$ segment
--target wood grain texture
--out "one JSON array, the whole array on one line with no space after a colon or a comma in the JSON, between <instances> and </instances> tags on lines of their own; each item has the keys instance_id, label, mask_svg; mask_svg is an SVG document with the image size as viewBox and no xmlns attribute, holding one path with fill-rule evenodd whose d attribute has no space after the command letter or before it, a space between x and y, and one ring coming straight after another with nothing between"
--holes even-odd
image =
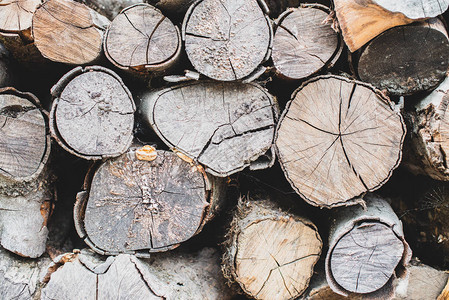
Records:
<instances>
[{"instance_id":1,"label":"wood grain texture","mask_svg":"<svg viewBox=\"0 0 449 300\"><path fill-rule=\"evenodd\" d=\"M139 72L152 71L163 71L172 65L180 55L181 45L181 39L179 29L167 18L158 10L152 6L147 4L137 4L122 10L120 14L115 18L106 31L104 43L105 54L112 63L118 67L124 69L131 69Z\"/></svg>"},{"instance_id":2,"label":"wood grain texture","mask_svg":"<svg viewBox=\"0 0 449 300\"><path fill-rule=\"evenodd\" d=\"M186 52L195 69L200 73L210 78L225 81L241 80L250 75L265 61L269 58L272 41L272 30L270 21L259 6L256 0L245 0L244 2L237 0L197 0L190 8L186 14L183 24L182 31Z\"/></svg>"},{"instance_id":3,"label":"wood grain texture","mask_svg":"<svg viewBox=\"0 0 449 300\"><path fill-rule=\"evenodd\" d=\"M311 4L307 5L303 4L301 7L287 10L280 16L276 22L276 29L274 37L273 46L272 57L275 68L280 75L289 79L301 79L309 76L319 71L324 68L329 68L339 57L342 51L343 43L338 33L333 30L330 23L325 20L329 18L330 9L324 6L316 4Z\"/></svg>"},{"instance_id":4,"label":"wood grain texture","mask_svg":"<svg viewBox=\"0 0 449 300\"><path fill-rule=\"evenodd\" d=\"M411 259L411 250L404 238L402 224L386 200L372 194L368 194L364 197L366 201L366 207L356 206L341 208L335 212L335 216L331 223L329 239L329 250L326 256L325 268L327 281L334 292L341 295L346 296L352 293L370 296L373 292L379 297L391 298L394 292L393 281L396 276L402 278L406 275L405 268Z\"/></svg>"},{"instance_id":5,"label":"wood grain texture","mask_svg":"<svg viewBox=\"0 0 449 300\"><path fill-rule=\"evenodd\" d=\"M128 7L136 4L149 2L144 0L81 0L82 3L93 9L109 19L109 20L113 20L122 10Z\"/></svg>"},{"instance_id":6,"label":"wood grain texture","mask_svg":"<svg viewBox=\"0 0 449 300\"><path fill-rule=\"evenodd\" d=\"M217 176L224 177L242 170L247 167L254 169L265 168L272 165L274 158L270 152L273 143L274 129L277 118L277 102L267 91L257 84L207 82L190 83L144 94L140 110L145 120L172 150L180 152L196 162L204 165L207 172Z\"/></svg>"},{"instance_id":7,"label":"wood grain texture","mask_svg":"<svg viewBox=\"0 0 449 300\"><path fill-rule=\"evenodd\" d=\"M52 61L76 65L88 64L98 60L102 52L102 46L103 34L109 22L107 18L97 13L93 10L84 5L71 0L48 0L38 7L33 17L32 32L36 46L44 57Z\"/></svg>"},{"instance_id":8,"label":"wood grain texture","mask_svg":"<svg viewBox=\"0 0 449 300\"><path fill-rule=\"evenodd\" d=\"M296 90L282 115L277 128L275 141L278 157L285 174L294 189L309 203L316 206L329 207L354 204L353 198L378 188L386 182L400 162L402 145L405 135L405 127L401 115L393 110L389 99L370 86L363 83L336 76L321 76L312 79Z\"/></svg>"},{"instance_id":9,"label":"wood grain texture","mask_svg":"<svg viewBox=\"0 0 449 300\"><path fill-rule=\"evenodd\" d=\"M24 31L31 28L33 14L40 3L41 5L41 0L2 0L0 3L0 31L5 32L19 32Z\"/></svg>"},{"instance_id":10,"label":"wood grain texture","mask_svg":"<svg viewBox=\"0 0 449 300\"><path fill-rule=\"evenodd\" d=\"M88 175L85 189L89 193L81 192L78 196L77 203L75 207L75 218L79 235L96 251L103 254L132 253L143 255L153 252L164 251L174 248L200 231L205 222L211 218L211 210L222 198L213 190L219 186L213 184L200 168L184 161L172 152L158 151L156 159L151 161L137 159L135 152L138 148L131 148L128 152L115 159L107 161L100 166L93 177L91 183Z\"/></svg>"},{"instance_id":11,"label":"wood grain texture","mask_svg":"<svg viewBox=\"0 0 449 300\"><path fill-rule=\"evenodd\" d=\"M415 0L399 1L377 0L373 0L374 3L392 12L399 12L403 14L407 17L411 19L421 19L435 17L444 13L447 9L449 5L449 0Z\"/></svg>"},{"instance_id":12,"label":"wood grain texture","mask_svg":"<svg viewBox=\"0 0 449 300\"><path fill-rule=\"evenodd\" d=\"M75 155L85 159L94 160L118 156L126 151L131 144L133 137L134 116L135 106L131 93L117 74L106 68L95 66L83 68L79 67L74 69L62 77L52 89L53 102L50 114L50 126L52 137L66 150Z\"/></svg>"},{"instance_id":13,"label":"wood grain texture","mask_svg":"<svg viewBox=\"0 0 449 300\"><path fill-rule=\"evenodd\" d=\"M228 235L229 239L226 244L227 249L223 259L223 272L228 279L237 282L246 294L256 299L295 299L301 295L307 287L313 273L313 269L321 254L322 242L314 224L307 220L281 210L273 203L264 198L240 203L231 225L231 229Z\"/></svg>"}]
</instances>

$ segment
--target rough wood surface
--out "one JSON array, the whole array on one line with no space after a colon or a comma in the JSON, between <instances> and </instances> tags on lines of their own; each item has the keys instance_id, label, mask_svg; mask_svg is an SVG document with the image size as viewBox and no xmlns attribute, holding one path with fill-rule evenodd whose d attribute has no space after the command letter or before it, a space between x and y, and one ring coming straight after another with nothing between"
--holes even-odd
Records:
<instances>
[{"instance_id":1,"label":"rough wood surface","mask_svg":"<svg viewBox=\"0 0 449 300\"><path fill-rule=\"evenodd\" d=\"M172 20L177 22L182 21L183 17L184 17L186 12L189 8L196 0L148 0L149 4L153 5L159 9Z\"/></svg>"},{"instance_id":2,"label":"rough wood surface","mask_svg":"<svg viewBox=\"0 0 449 300\"><path fill-rule=\"evenodd\" d=\"M117 74L106 68L95 66L82 68L77 67L62 77L52 89L53 102L50 114L50 128L52 136L66 150L79 157L92 160L118 156L126 151L131 144L133 137L134 116L135 106L131 93Z\"/></svg>"},{"instance_id":3,"label":"rough wood surface","mask_svg":"<svg viewBox=\"0 0 449 300\"><path fill-rule=\"evenodd\" d=\"M405 276L405 269L411 257L411 250L404 238L402 224L386 200L374 195L370 194L365 196L366 204L366 210L361 206L354 206L347 208L342 208L335 213L335 218L332 222L329 238L329 250L326 256L326 278L333 291L341 295L346 296L352 293L368 295L372 293L384 291L383 297L389 297L393 295L392 283L394 278Z\"/></svg>"},{"instance_id":4,"label":"rough wood surface","mask_svg":"<svg viewBox=\"0 0 449 300\"><path fill-rule=\"evenodd\" d=\"M136 4L148 2L144 0L76 0L88 6L98 12L102 15L107 17L109 20L113 20L122 10L128 7Z\"/></svg>"},{"instance_id":5,"label":"rough wood surface","mask_svg":"<svg viewBox=\"0 0 449 300\"><path fill-rule=\"evenodd\" d=\"M351 52L356 51L372 39L383 32L393 27L412 23L416 20L421 20L438 16L448 9L449 1L445 0L414 0L402 1L380 0L365 0L361 1L355 0L334 0L336 15L345 41Z\"/></svg>"},{"instance_id":6,"label":"rough wood surface","mask_svg":"<svg viewBox=\"0 0 449 300\"><path fill-rule=\"evenodd\" d=\"M271 22L259 6L256 0L229 0L225 1L215 0L197 0L190 8L186 14L183 24L182 33L187 54L195 69L202 74L213 79L225 81L241 80L251 75L271 55L272 33Z\"/></svg>"},{"instance_id":7,"label":"rough wood surface","mask_svg":"<svg viewBox=\"0 0 449 300\"><path fill-rule=\"evenodd\" d=\"M211 214L222 198L216 188L221 188L220 184L214 184L214 179L209 179L200 166L192 165L186 162L173 153L165 151L157 151L157 157L152 161L136 159L136 148L131 148L128 152L115 159L107 161L100 166L90 182L89 174L86 178L85 190L78 194L75 209L75 218L78 233L86 242L90 246L99 253L115 254L120 253L136 253L140 255L146 255L150 252L164 251L175 248L182 242L199 233L206 221L211 218Z\"/></svg>"},{"instance_id":8,"label":"rough wood surface","mask_svg":"<svg viewBox=\"0 0 449 300\"><path fill-rule=\"evenodd\" d=\"M240 202L238 210L234 216L228 236L227 249L223 259L223 272L229 280L236 281L245 292L250 296L257 299L295 299L302 294L307 287L313 273L313 269L321 254L322 242L315 225L309 221L287 212L281 210L276 205L265 198Z\"/></svg>"},{"instance_id":9,"label":"rough wood surface","mask_svg":"<svg viewBox=\"0 0 449 300\"><path fill-rule=\"evenodd\" d=\"M176 61L180 54L181 46L181 39L179 29L167 18L158 10L152 6L147 4L136 4L125 9L113 20L105 34L104 45L105 54L111 62L119 68L135 70L139 72L154 71L162 71L168 68Z\"/></svg>"},{"instance_id":10,"label":"rough wood surface","mask_svg":"<svg viewBox=\"0 0 449 300\"><path fill-rule=\"evenodd\" d=\"M382 34L369 43L362 51L358 60L357 71L361 80L372 84L382 90L386 90L390 93L396 95L408 95L423 91L430 90L434 88L444 80L449 64L449 42L446 30L443 24L440 20L435 18L424 22L406 26L392 28ZM420 51L416 49L422 49L425 51Z\"/></svg>"},{"instance_id":11,"label":"rough wood surface","mask_svg":"<svg viewBox=\"0 0 449 300\"><path fill-rule=\"evenodd\" d=\"M170 148L183 154L206 167L206 171L216 176L224 177L239 171L249 166L252 169L261 169L272 165L274 158L271 150L273 142L274 130L277 118L277 102L267 91L257 84L203 82L197 82L164 89L144 94L140 111L146 120L159 136Z\"/></svg>"},{"instance_id":12,"label":"rough wood surface","mask_svg":"<svg viewBox=\"0 0 449 300\"><path fill-rule=\"evenodd\" d=\"M316 206L329 207L354 204L353 198L378 188L386 182L400 162L402 145L405 134L405 127L401 115L393 110L389 99L370 86L363 83L336 76L321 76L312 79L296 90L281 117L276 132L276 147L279 160L286 176L294 189L309 203Z\"/></svg>"},{"instance_id":13,"label":"rough wood surface","mask_svg":"<svg viewBox=\"0 0 449 300\"><path fill-rule=\"evenodd\" d=\"M339 57L343 48L343 42L337 32L332 29L330 22L325 22L329 17L330 9L324 6L316 4L303 4L301 7L287 10L280 16L276 22L276 29L274 37L272 55L273 63L278 73L282 76L291 79L301 79L309 76L324 68L329 68Z\"/></svg>"},{"instance_id":14,"label":"rough wood surface","mask_svg":"<svg viewBox=\"0 0 449 300\"><path fill-rule=\"evenodd\" d=\"M71 0L48 0L38 7L33 17L32 32L36 46L44 57L56 62L71 64L88 64L98 60L102 52L102 48L103 34L109 23L107 18L97 13L93 10L84 5Z\"/></svg>"},{"instance_id":15,"label":"rough wood surface","mask_svg":"<svg viewBox=\"0 0 449 300\"><path fill-rule=\"evenodd\" d=\"M33 14L39 4L41 4L41 0L3 0L0 4L0 31L5 32L12 32L16 33L28 30L31 28Z\"/></svg>"}]
</instances>

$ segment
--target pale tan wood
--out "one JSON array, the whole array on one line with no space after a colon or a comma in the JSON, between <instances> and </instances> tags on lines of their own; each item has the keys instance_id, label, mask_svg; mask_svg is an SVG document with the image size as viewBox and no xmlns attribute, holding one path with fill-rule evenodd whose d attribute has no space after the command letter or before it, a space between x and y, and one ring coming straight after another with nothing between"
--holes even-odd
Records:
<instances>
[{"instance_id":1,"label":"pale tan wood","mask_svg":"<svg viewBox=\"0 0 449 300\"><path fill-rule=\"evenodd\" d=\"M33 14L39 4L41 4L41 0L2 0L0 3L0 32L19 32L24 31L31 28Z\"/></svg>"}]
</instances>

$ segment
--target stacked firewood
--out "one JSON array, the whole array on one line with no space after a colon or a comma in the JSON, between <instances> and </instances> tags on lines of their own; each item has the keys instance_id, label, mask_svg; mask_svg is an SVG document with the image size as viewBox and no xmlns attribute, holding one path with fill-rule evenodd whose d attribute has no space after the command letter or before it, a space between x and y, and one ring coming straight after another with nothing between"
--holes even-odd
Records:
<instances>
[{"instance_id":1,"label":"stacked firewood","mask_svg":"<svg viewBox=\"0 0 449 300\"><path fill-rule=\"evenodd\" d=\"M448 164L449 108L449 38L444 17L449 1L437 0L344 0L322 1L266 0L82 0L0 0L0 299L232 299L248 297L258 299L448 299L449 250L449 169Z\"/></svg>"}]
</instances>

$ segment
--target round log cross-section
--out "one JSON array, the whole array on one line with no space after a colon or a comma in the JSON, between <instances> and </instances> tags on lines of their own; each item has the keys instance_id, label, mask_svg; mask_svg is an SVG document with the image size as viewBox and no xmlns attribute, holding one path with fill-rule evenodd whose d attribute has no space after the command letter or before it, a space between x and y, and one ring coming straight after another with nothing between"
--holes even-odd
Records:
<instances>
[{"instance_id":1,"label":"round log cross-section","mask_svg":"<svg viewBox=\"0 0 449 300\"><path fill-rule=\"evenodd\" d=\"M24 31L31 28L33 14L39 4L41 4L41 0L7 0L1 2L0 7L0 32L19 32Z\"/></svg>"},{"instance_id":2,"label":"round log cross-section","mask_svg":"<svg viewBox=\"0 0 449 300\"><path fill-rule=\"evenodd\" d=\"M188 163L180 158L173 152L157 151L157 156L152 160L139 160L136 154L137 148L131 148L128 152L119 157L105 162L96 171L91 181L86 176L87 181L85 186L86 190L78 194L75 210L75 219L79 235L96 251L103 254L132 253L143 255L153 252L165 251L174 248L200 231L205 222L210 218L210 212L219 199L215 190L219 185L214 185L205 174L202 168Z\"/></svg>"},{"instance_id":3,"label":"round log cross-section","mask_svg":"<svg viewBox=\"0 0 449 300\"><path fill-rule=\"evenodd\" d=\"M79 67L74 69L61 78L59 82L52 88L53 102L50 114L50 127L52 135L62 147L71 153L80 157L92 160L118 156L126 151L131 144L133 137L134 115L135 105L131 94L117 74L103 67L93 66L84 68Z\"/></svg>"},{"instance_id":4,"label":"round log cross-section","mask_svg":"<svg viewBox=\"0 0 449 300\"><path fill-rule=\"evenodd\" d=\"M308 81L293 94L293 98L287 105L278 125L275 142L280 163L287 178L295 190L309 203L317 206L330 207L354 203L351 199L365 192L374 190L383 185L400 162L405 129L401 115L394 111L388 99L369 85L335 76L320 76Z\"/></svg>"},{"instance_id":5,"label":"round log cross-section","mask_svg":"<svg viewBox=\"0 0 449 300\"><path fill-rule=\"evenodd\" d=\"M158 10L152 6L147 4L137 4L124 9L112 22L105 35L104 46L105 53L108 58L113 64L122 69L131 69L142 72L146 70L150 71L163 70L170 66L180 54L181 44L181 38L178 28Z\"/></svg>"},{"instance_id":6,"label":"round log cross-section","mask_svg":"<svg viewBox=\"0 0 449 300\"><path fill-rule=\"evenodd\" d=\"M269 57L272 40L272 30L270 21L258 4L256 0L230 0L226 1L212 0L199 0L191 6L184 19L182 32L187 54L195 69L209 78L225 81L239 80L249 76Z\"/></svg>"}]
</instances>

